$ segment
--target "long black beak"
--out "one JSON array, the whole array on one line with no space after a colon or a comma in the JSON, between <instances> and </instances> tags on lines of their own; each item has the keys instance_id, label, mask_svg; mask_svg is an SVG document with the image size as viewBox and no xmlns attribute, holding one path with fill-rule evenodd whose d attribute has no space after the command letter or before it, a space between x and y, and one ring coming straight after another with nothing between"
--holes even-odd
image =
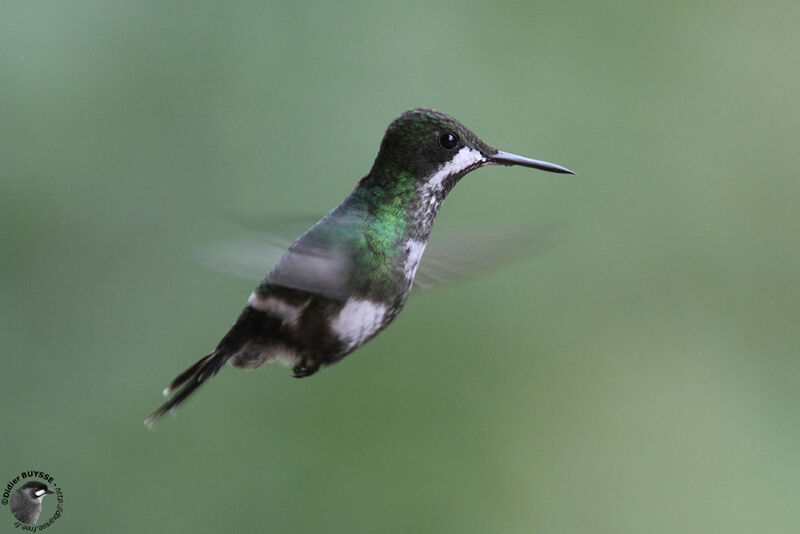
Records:
<instances>
[{"instance_id":1,"label":"long black beak","mask_svg":"<svg viewBox=\"0 0 800 534\"><path fill-rule=\"evenodd\" d=\"M529 167L551 172L567 174L577 174L566 168L559 165L547 162L525 157L501 151L497 151L497 153L487 158L490 162L501 165L517 165Z\"/></svg>"}]
</instances>

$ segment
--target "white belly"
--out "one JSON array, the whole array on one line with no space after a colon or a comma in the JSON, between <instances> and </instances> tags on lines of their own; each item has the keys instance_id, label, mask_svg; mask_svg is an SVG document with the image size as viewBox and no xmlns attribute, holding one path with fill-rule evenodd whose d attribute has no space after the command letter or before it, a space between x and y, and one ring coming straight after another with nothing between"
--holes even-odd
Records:
<instances>
[{"instance_id":1,"label":"white belly","mask_svg":"<svg viewBox=\"0 0 800 534\"><path fill-rule=\"evenodd\" d=\"M387 309L386 305L368 300L362 300L350 297L337 316L333 318L330 324L331 329L344 344L347 350L353 350L368 340L382 328Z\"/></svg>"}]
</instances>

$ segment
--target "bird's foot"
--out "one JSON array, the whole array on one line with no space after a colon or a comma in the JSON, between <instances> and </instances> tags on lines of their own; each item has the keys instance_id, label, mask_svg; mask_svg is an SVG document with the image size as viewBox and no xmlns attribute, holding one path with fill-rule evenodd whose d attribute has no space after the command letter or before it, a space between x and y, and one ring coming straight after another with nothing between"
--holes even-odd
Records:
<instances>
[{"instance_id":1,"label":"bird's foot","mask_svg":"<svg viewBox=\"0 0 800 534\"><path fill-rule=\"evenodd\" d=\"M296 378L302 378L310 376L316 373L319 369L320 363L315 361L304 358L302 361L293 367L293 376Z\"/></svg>"}]
</instances>

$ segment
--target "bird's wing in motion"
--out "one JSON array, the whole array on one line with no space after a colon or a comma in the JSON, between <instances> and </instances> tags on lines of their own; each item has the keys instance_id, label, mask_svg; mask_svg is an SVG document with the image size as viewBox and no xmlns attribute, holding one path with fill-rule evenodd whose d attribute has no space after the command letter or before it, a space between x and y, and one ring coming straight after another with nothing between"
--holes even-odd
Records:
<instances>
[{"instance_id":1,"label":"bird's wing in motion","mask_svg":"<svg viewBox=\"0 0 800 534\"><path fill-rule=\"evenodd\" d=\"M557 224L509 224L471 223L466 225L443 224L434 228L415 277L414 288L418 290L430 290L494 268L554 244L564 237L565 226ZM202 263L223 272L250 279L262 279L272 266L281 261L292 241L288 236L298 234L316 222L317 217L305 216L263 221L249 219L237 221L255 232L256 236L214 243L200 250L197 256ZM300 289L324 285L324 291L332 298L341 299L341 284L336 282L347 269L347 260L339 256L335 257L309 246L303 246L297 252L302 259L313 258L309 265L316 266L298 276L306 287ZM323 284L315 280L315 271L327 271L339 274L322 276ZM291 259L296 263L298 255Z\"/></svg>"},{"instance_id":2,"label":"bird's wing in motion","mask_svg":"<svg viewBox=\"0 0 800 534\"><path fill-rule=\"evenodd\" d=\"M434 228L414 280L414 288L418 290L430 290L488 271L555 244L563 235L564 227L555 224L545 225L523 224L513 226L506 224L486 224L471 223L464 225L447 225L440 228Z\"/></svg>"},{"instance_id":3,"label":"bird's wing in motion","mask_svg":"<svg viewBox=\"0 0 800 534\"><path fill-rule=\"evenodd\" d=\"M268 240L258 239L254 237L244 237L233 240L214 242L200 249L196 254L196 258L205 265L228 274L255 280L263 279L265 275L274 265L278 263L292 242L288 240L284 246Z\"/></svg>"}]
</instances>

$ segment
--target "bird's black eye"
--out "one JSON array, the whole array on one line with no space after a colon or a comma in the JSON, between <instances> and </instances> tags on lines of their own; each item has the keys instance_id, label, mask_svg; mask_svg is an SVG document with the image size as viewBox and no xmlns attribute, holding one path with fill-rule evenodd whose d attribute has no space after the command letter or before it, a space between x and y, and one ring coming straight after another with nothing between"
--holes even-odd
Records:
<instances>
[{"instance_id":1,"label":"bird's black eye","mask_svg":"<svg viewBox=\"0 0 800 534\"><path fill-rule=\"evenodd\" d=\"M458 144L459 140L458 136L450 132L446 132L441 134L439 138L439 143L442 148L446 150L451 150L455 148Z\"/></svg>"}]
</instances>

